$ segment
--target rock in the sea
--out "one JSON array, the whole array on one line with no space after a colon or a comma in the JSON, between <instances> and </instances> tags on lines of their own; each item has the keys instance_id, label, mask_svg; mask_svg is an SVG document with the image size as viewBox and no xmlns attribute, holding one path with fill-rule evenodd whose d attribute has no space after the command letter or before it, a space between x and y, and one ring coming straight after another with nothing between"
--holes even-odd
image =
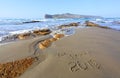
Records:
<instances>
[{"instance_id":1,"label":"rock in the sea","mask_svg":"<svg viewBox=\"0 0 120 78\"><path fill-rule=\"evenodd\" d=\"M73 23L67 24L58 26L59 29L64 28L71 27L75 27L79 26L79 25L78 21L76 24L75 22Z\"/></svg>"},{"instance_id":2,"label":"rock in the sea","mask_svg":"<svg viewBox=\"0 0 120 78\"><path fill-rule=\"evenodd\" d=\"M34 30L33 33L39 35L40 30Z\"/></svg>"},{"instance_id":3,"label":"rock in the sea","mask_svg":"<svg viewBox=\"0 0 120 78\"><path fill-rule=\"evenodd\" d=\"M85 21L85 25L88 26L95 27L99 26L99 25L89 21Z\"/></svg>"},{"instance_id":4,"label":"rock in the sea","mask_svg":"<svg viewBox=\"0 0 120 78\"><path fill-rule=\"evenodd\" d=\"M40 21L33 20L31 21L23 22L23 24L32 23L42 22Z\"/></svg>"},{"instance_id":5,"label":"rock in the sea","mask_svg":"<svg viewBox=\"0 0 120 78\"><path fill-rule=\"evenodd\" d=\"M106 26L101 26L98 24L92 22L86 21L85 24L87 26L93 27L97 27L106 29L110 29L110 27Z\"/></svg>"},{"instance_id":6,"label":"rock in the sea","mask_svg":"<svg viewBox=\"0 0 120 78\"><path fill-rule=\"evenodd\" d=\"M23 33L25 34L20 34L18 35L18 39L22 39L20 40L25 39L29 37L30 37L30 33Z\"/></svg>"},{"instance_id":7,"label":"rock in the sea","mask_svg":"<svg viewBox=\"0 0 120 78\"><path fill-rule=\"evenodd\" d=\"M39 35L46 35L51 33L51 30L49 29L44 29L40 30L34 30L33 33Z\"/></svg>"},{"instance_id":8,"label":"rock in the sea","mask_svg":"<svg viewBox=\"0 0 120 78\"><path fill-rule=\"evenodd\" d=\"M68 25L73 26L79 26L79 23L71 23Z\"/></svg>"},{"instance_id":9,"label":"rock in the sea","mask_svg":"<svg viewBox=\"0 0 120 78\"><path fill-rule=\"evenodd\" d=\"M42 29L40 32L41 35L46 35L51 33L51 30L49 29Z\"/></svg>"}]
</instances>

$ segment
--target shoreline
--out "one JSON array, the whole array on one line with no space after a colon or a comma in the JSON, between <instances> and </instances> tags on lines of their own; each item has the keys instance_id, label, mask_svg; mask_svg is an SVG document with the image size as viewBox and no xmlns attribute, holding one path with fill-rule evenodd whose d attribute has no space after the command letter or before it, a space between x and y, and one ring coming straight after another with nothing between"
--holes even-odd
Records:
<instances>
[{"instance_id":1,"label":"shoreline","mask_svg":"<svg viewBox=\"0 0 120 78\"><path fill-rule=\"evenodd\" d=\"M38 37L43 35L50 34L51 32L55 32L56 30L57 34L60 29L62 33L62 31L67 31L68 28L74 29L77 28L82 28L93 27L97 27L105 29L109 29L117 31L120 31L120 30L119 30L112 28L111 28L107 26L103 26L90 21L86 21L84 24L82 24L79 22L74 22L66 24L64 24L57 26L53 28L48 28L40 29L36 29L32 30L32 29L25 32L25 29L23 33L19 32L21 33L16 33L15 35L15 33L11 35L4 36L1 38L0 45L4 44L5 43L14 42L19 41L19 40L18 36L21 35L27 35L31 36L31 37L27 39L35 38L35 36ZM42 30L40 31L45 30L50 30L48 33L44 34L44 31L43 34L39 35L41 34L37 35L34 34L37 34L33 32L35 31L39 31L37 30ZM75 32L72 32L72 34L69 35L75 34L74 33ZM75 31L76 30L71 30L71 31ZM88 22L88 24L86 23Z\"/></svg>"},{"instance_id":2,"label":"shoreline","mask_svg":"<svg viewBox=\"0 0 120 78\"><path fill-rule=\"evenodd\" d=\"M78 27L79 25L79 23L77 22L71 22L73 23L65 24L61 25L53 28L54 29L51 28L37 29L25 32L21 33L14 34L6 36L3 36L1 39L0 44L6 43L13 42L21 40L24 40L34 38L42 36L49 35L49 34L54 35L56 33L63 33L67 35L70 35L74 33L73 30L74 32L74 27ZM64 33L67 32L69 33Z\"/></svg>"},{"instance_id":3,"label":"shoreline","mask_svg":"<svg viewBox=\"0 0 120 78\"><path fill-rule=\"evenodd\" d=\"M82 77L87 78L91 78L95 77L100 78L105 78L107 77L112 78L112 76L118 78L120 77L119 72L119 66L120 64L119 59L120 52L119 54L120 48L119 50L120 42L119 44L120 38L119 31L109 29L105 29L97 27L87 27L89 28L85 28L81 29L77 28L74 30L76 30L75 34L73 34L69 36L66 37L66 36L56 41L52 42L52 43L50 46L43 50L38 47L39 46L38 44L43 41L54 37L50 36L52 35L48 35L34 38L30 39L21 40L1 46L0 49L0 64L8 62L12 62L26 58L30 56L31 57L35 57L37 60L19 77L22 78L40 78L38 77L45 78L51 78L55 77L70 78L76 77L77 78ZM50 72L51 69L54 72ZM111 60L111 62L109 61L107 60ZM112 72L112 73L110 72L111 70ZM97 74L98 76L95 75ZM103 60L104 58L104 62ZM57 68L56 66L57 64ZM58 74L59 72L59 76Z\"/></svg>"}]
</instances>

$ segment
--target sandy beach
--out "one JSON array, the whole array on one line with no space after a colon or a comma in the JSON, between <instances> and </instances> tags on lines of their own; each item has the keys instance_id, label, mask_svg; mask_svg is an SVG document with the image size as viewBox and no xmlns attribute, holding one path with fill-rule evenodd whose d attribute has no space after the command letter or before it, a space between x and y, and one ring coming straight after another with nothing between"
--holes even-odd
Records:
<instances>
[{"instance_id":1,"label":"sandy beach","mask_svg":"<svg viewBox=\"0 0 120 78\"><path fill-rule=\"evenodd\" d=\"M94 27L90 27L86 28L76 29L76 33L75 34L70 36L64 37L58 40L53 42L48 48L41 50L38 47L38 43L43 40L51 37L50 35L34 38L32 39L22 40L8 44L4 45L0 45L0 62L1 64L4 63L22 59L28 57L37 57L37 60L21 75L17 78L120 78L120 35L120 31L118 31L110 29L106 29Z\"/></svg>"}]
</instances>

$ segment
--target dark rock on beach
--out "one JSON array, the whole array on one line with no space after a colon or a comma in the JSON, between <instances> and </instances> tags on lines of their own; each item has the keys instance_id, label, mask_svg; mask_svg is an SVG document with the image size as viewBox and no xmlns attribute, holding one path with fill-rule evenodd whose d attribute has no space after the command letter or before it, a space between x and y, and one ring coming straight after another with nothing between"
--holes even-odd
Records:
<instances>
[{"instance_id":1,"label":"dark rock on beach","mask_svg":"<svg viewBox=\"0 0 120 78\"><path fill-rule=\"evenodd\" d=\"M74 23L66 24L58 26L59 29L64 28L71 27L75 27L79 26L79 21L78 23Z\"/></svg>"},{"instance_id":2,"label":"dark rock on beach","mask_svg":"<svg viewBox=\"0 0 120 78\"><path fill-rule=\"evenodd\" d=\"M40 30L34 30L33 33L39 35L46 35L51 33L52 31L49 29L44 29Z\"/></svg>"},{"instance_id":3,"label":"dark rock on beach","mask_svg":"<svg viewBox=\"0 0 120 78\"><path fill-rule=\"evenodd\" d=\"M112 29L106 26L102 26L98 24L88 21L85 21L85 26L93 27L97 27L107 29Z\"/></svg>"},{"instance_id":4,"label":"dark rock on beach","mask_svg":"<svg viewBox=\"0 0 120 78\"><path fill-rule=\"evenodd\" d=\"M99 25L89 21L85 21L85 25L88 26L94 27L99 26Z\"/></svg>"},{"instance_id":5,"label":"dark rock on beach","mask_svg":"<svg viewBox=\"0 0 120 78\"><path fill-rule=\"evenodd\" d=\"M34 21L29 21L23 22L23 24L32 23L42 22L40 21L32 20Z\"/></svg>"}]
</instances>

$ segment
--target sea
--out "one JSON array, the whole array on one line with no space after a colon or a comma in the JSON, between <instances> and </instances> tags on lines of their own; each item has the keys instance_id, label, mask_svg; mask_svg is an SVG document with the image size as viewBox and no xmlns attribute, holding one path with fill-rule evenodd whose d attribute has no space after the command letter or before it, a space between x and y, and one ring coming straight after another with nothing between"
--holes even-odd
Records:
<instances>
[{"instance_id":1,"label":"sea","mask_svg":"<svg viewBox=\"0 0 120 78\"><path fill-rule=\"evenodd\" d=\"M79 22L81 26L82 26L84 25L85 21L91 21L98 24L102 26L107 26L115 30L118 30L119 32L120 28L120 18L81 18L67 19L69 18L65 19L48 19L40 18L34 19L36 18L32 19L26 19L16 18L18 19L14 18L0 18L0 41L2 41L3 37L10 35L19 34L19 33L23 33L34 30L38 29L42 29L47 28L55 30L57 26L59 26L63 24L68 24L74 22ZM39 22L30 23L30 21L41 21ZM29 22L29 23L25 23L25 22ZM80 27L82 28L84 27L82 27Z\"/></svg>"}]
</instances>

